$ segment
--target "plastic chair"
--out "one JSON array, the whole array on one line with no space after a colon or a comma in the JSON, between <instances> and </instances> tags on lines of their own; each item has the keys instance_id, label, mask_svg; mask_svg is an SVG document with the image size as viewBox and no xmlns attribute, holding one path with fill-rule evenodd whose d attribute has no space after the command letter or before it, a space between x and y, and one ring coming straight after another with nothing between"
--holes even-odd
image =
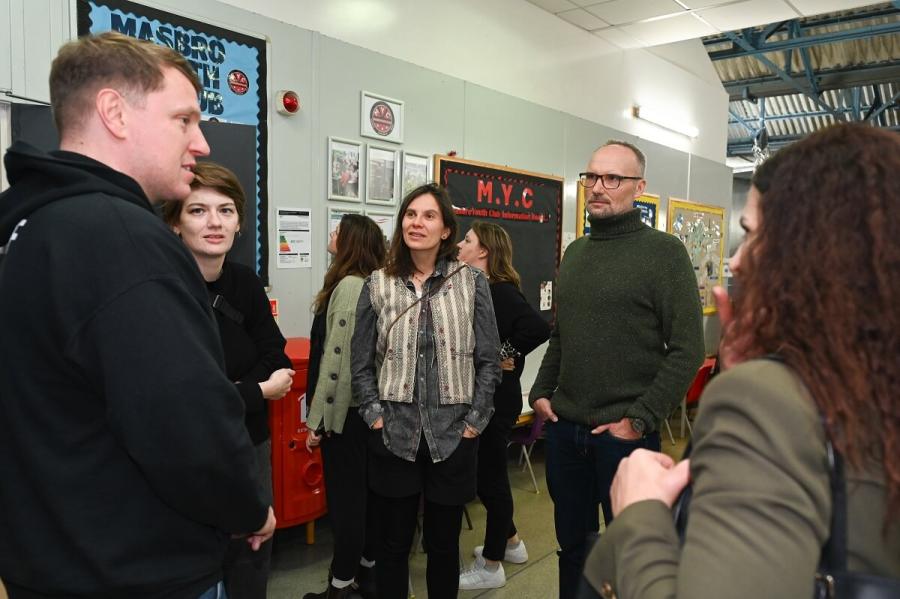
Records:
<instances>
[{"instance_id":1,"label":"plastic chair","mask_svg":"<svg viewBox=\"0 0 900 599\"><path fill-rule=\"evenodd\" d=\"M681 436L684 437L685 424L692 435L692 429L691 424L687 416L687 408L698 403L701 395L706 385L710 380L715 363L715 359L711 358L706 360L699 370L682 401Z\"/></svg>"},{"instance_id":2,"label":"plastic chair","mask_svg":"<svg viewBox=\"0 0 900 599\"><path fill-rule=\"evenodd\" d=\"M515 444L521 444L521 454L520 458L525 464L530 473L536 494L539 494L539 489L530 459L530 454L535 443L542 435L545 418L535 413L534 418L530 426L525 426L513 429L510 435L508 446Z\"/></svg>"}]
</instances>

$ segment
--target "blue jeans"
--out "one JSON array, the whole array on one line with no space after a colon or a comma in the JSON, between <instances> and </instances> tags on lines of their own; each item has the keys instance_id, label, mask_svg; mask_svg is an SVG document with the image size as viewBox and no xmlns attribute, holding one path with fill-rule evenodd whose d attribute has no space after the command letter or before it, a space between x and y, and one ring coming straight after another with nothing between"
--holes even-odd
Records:
<instances>
[{"instance_id":1,"label":"blue jeans","mask_svg":"<svg viewBox=\"0 0 900 599\"><path fill-rule=\"evenodd\" d=\"M574 598L583 567L588 534L599 532L598 504L602 508L606 525L611 523L610 487L620 461L636 449L641 448L660 451L660 433L655 432L633 441L619 439L606 432L599 435L591 434L592 427L561 419L555 423L548 421L545 429L546 445L546 475L549 492L554 503L554 520L559 547L559 569L560 599Z\"/></svg>"},{"instance_id":2,"label":"blue jeans","mask_svg":"<svg viewBox=\"0 0 900 599\"><path fill-rule=\"evenodd\" d=\"M224 583L223 581L219 581L217 584L211 587L201 594L197 599L227 599Z\"/></svg>"}]
</instances>

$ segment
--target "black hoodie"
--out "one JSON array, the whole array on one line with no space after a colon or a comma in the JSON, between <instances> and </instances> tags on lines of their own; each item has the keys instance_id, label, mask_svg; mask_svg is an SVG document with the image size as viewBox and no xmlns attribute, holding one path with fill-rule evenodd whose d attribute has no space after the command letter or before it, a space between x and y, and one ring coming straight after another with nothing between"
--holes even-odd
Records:
<instances>
[{"instance_id":1,"label":"black hoodie","mask_svg":"<svg viewBox=\"0 0 900 599\"><path fill-rule=\"evenodd\" d=\"M223 375L223 358L204 283L193 257L153 212L136 181L87 157L67 152L45 153L18 143L7 152L6 165L11 187L0 198L0 572L12 596L195 597L218 580L228 533L256 531L266 522L267 508L254 482L255 455L243 421L243 404L232 383Z\"/></svg>"}]
</instances>

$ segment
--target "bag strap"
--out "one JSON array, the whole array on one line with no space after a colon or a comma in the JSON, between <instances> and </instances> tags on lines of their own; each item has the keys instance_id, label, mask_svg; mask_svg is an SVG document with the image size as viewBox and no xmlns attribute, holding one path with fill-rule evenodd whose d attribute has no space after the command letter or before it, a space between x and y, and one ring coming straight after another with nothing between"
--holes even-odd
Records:
<instances>
[{"instance_id":1,"label":"bag strap","mask_svg":"<svg viewBox=\"0 0 900 599\"><path fill-rule=\"evenodd\" d=\"M422 302L430 298L436 294L447 280L468 266L464 263L449 274L441 279L435 286L429 288L429 291L423 295L398 314L390 324L387 329L385 336L386 338L393 327L408 311Z\"/></svg>"},{"instance_id":2,"label":"bag strap","mask_svg":"<svg viewBox=\"0 0 900 599\"><path fill-rule=\"evenodd\" d=\"M832 499L832 510L830 536L823 547L818 570L826 572L838 571L842 572L847 570L847 501L843 459L840 453L835 450L831 441L827 439L826 448L829 466L830 484Z\"/></svg>"},{"instance_id":3,"label":"bag strap","mask_svg":"<svg viewBox=\"0 0 900 599\"><path fill-rule=\"evenodd\" d=\"M244 315L230 304L223 295L210 293L211 307L239 325L242 325L244 320Z\"/></svg>"}]
</instances>

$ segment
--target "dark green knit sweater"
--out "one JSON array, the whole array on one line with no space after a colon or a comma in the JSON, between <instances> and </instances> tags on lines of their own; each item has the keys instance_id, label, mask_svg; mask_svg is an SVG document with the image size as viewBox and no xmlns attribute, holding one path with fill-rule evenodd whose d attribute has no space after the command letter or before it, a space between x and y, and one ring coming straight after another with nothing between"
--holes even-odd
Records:
<instances>
[{"instance_id":1,"label":"dark green knit sweater","mask_svg":"<svg viewBox=\"0 0 900 599\"><path fill-rule=\"evenodd\" d=\"M625 417L642 419L650 432L657 429L661 420L669 415L682 398L704 358L702 315L695 274L684 245L675 237L641 224L639 210L608 218L591 220L591 236L578 239L569 246L561 265L556 288L557 318L548 348L530 394L530 402L542 397L551 398L551 407L560 418L583 424L596 425L618 421Z\"/></svg>"}]
</instances>

